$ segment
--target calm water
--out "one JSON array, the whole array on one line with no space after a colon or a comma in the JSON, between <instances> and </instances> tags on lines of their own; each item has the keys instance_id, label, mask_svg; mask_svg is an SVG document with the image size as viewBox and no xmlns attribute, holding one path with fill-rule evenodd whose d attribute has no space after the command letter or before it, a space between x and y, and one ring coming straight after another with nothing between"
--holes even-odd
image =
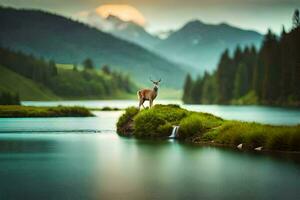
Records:
<instances>
[{"instance_id":1,"label":"calm water","mask_svg":"<svg viewBox=\"0 0 300 200\"><path fill-rule=\"evenodd\" d=\"M290 108L271 107L263 106L233 106L211 105L183 105L181 101L171 100L159 100L154 103L169 104L178 104L182 107L191 110L211 113L226 119L230 119L246 121L254 121L262 123L281 125L291 125L300 124L300 109ZM120 108L125 108L131 106L137 106L137 100L102 100L100 101L51 101L41 102L27 101L22 103L25 105L46 106L67 105L78 105L87 107L92 108L101 108L106 106ZM145 102L145 106L148 106L148 102Z\"/></svg>"},{"instance_id":2,"label":"calm water","mask_svg":"<svg viewBox=\"0 0 300 200\"><path fill-rule=\"evenodd\" d=\"M98 117L78 118L38 118L0 119L0 199L127 199L300 199L300 154L280 154L272 155L260 153L241 152L234 150L210 147L204 147L182 144L175 141L149 141L130 139L118 137L115 133L115 123L122 111L116 112L94 112ZM239 111L241 119L262 120L264 115L276 119L276 113L281 113L283 117L280 121L288 124L299 123L299 112L291 110L284 110L261 107L236 107L232 108L212 106L189 106L196 110L219 112L221 116L238 117ZM111 105L127 106L132 101L118 102L113 101ZM88 107L104 107L96 102L80 102L85 105L94 105ZM272 113L262 115L264 110L268 110ZM59 104L65 103L69 105L75 102L60 102ZM245 109L248 113L242 113L241 109ZM249 115L257 115L253 118L249 118ZM50 105L44 101L43 105ZM33 102L25 102L29 104Z\"/></svg>"}]
</instances>

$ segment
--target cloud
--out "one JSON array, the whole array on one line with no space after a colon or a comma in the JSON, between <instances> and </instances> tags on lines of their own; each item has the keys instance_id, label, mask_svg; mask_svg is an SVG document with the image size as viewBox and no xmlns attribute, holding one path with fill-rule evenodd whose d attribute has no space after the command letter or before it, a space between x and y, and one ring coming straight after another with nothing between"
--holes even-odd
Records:
<instances>
[{"instance_id":1,"label":"cloud","mask_svg":"<svg viewBox=\"0 0 300 200\"><path fill-rule=\"evenodd\" d=\"M101 30L106 31L108 32L116 29L121 30L126 28L129 22L130 23L134 23L140 26L144 27L146 23L146 21L144 17L141 12L140 12L135 8L131 6L127 5L121 5L117 4L111 5L112 4L108 4L97 7L96 9L81 11L76 14L72 17L78 20L82 21Z\"/></svg>"}]
</instances>

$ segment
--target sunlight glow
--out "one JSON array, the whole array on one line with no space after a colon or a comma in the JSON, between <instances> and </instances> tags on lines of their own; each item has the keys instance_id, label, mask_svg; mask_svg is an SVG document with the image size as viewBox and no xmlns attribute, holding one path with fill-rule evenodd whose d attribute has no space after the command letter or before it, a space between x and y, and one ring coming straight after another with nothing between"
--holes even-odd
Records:
<instances>
[{"instance_id":1,"label":"sunlight glow","mask_svg":"<svg viewBox=\"0 0 300 200\"><path fill-rule=\"evenodd\" d=\"M131 21L139 25L144 26L146 23L146 21L142 13L135 8L129 5L123 4L125 5L119 4L106 4L96 8L96 12L103 17L106 18L110 15L116 16L117 17L124 21Z\"/></svg>"}]
</instances>

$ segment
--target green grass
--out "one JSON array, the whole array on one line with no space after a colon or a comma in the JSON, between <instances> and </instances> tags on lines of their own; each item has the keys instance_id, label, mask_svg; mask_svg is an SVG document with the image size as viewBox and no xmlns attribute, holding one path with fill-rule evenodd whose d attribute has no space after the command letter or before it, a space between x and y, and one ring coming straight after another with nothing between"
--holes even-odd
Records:
<instances>
[{"instance_id":1,"label":"green grass","mask_svg":"<svg viewBox=\"0 0 300 200\"><path fill-rule=\"evenodd\" d=\"M185 109L180 108L178 105L156 105L150 109L145 109L139 112L137 108L133 108L133 107L126 109L125 113L120 118L117 124L117 129L119 134L122 135L122 127L128 127L128 123L132 123L131 127L133 135L140 137L166 137L171 134L172 126L179 125L182 121L183 123L185 118L191 119L191 116L195 116L199 120L208 120L203 128L209 128L220 124L221 119L212 115L205 113L201 113L191 112ZM182 137L188 137L183 135L182 135Z\"/></svg>"},{"instance_id":2,"label":"green grass","mask_svg":"<svg viewBox=\"0 0 300 200\"><path fill-rule=\"evenodd\" d=\"M62 69L67 70L73 70L74 65L72 64L66 64L56 63L56 65L58 68L58 70ZM76 67L79 68L79 66Z\"/></svg>"},{"instance_id":3,"label":"green grass","mask_svg":"<svg viewBox=\"0 0 300 200\"><path fill-rule=\"evenodd\" d=\"M283 150L300 151L300 125L296 126L278 126L264 125L256 123L252 123L236 121L226 121L219 127L215 129L209 131L202 136L203 141L213 141L217 143L226 145L235 146L242 143L246 148L252 149L256 147L262 146L266 149L275 150Z\"/></svg>"},{"instance_id":4,"label":"green grass","mask_svg":"<svg viewBox=\"0 0 300 200\"><path fill-rule=\"evenodd\" d=\"M0 66L0 91L7 91L19 94L21 99L24 100L56 100L61 99L48 89L37 83L12 71L4 67Z\"/></svg>"},{"instance_id":5,"label":"green grass","mask_svg":"<svg viewBox=\"0 0 300 200\"><path fill-rule=\"evenodd\" d=\"M180 121L179 128L180 126L180 131L178 131L178 137L181 138L187 138L197 134L203 132L205 128L200 116L199 116L196 114L192 114L187 117L186 117Z\"/></svg>"},{"instance_id":6,"label":"green grass","mask_svg":"<svg viewBox=\"0 0 300 200\"><path fill-rule=\"evenodd\" d=\"M71 107L60 106L54 107L44 107L24 106L18 106L4 105L0 105L0 118L19 117L82 117L93 116L93 114L87 109L83 107L79 107L75 106Z\"/></svg>"},{"instance_id":7,"label":"green grass","mask_svg":"<svg viewBox=\"0 0 300 200\"><path fill-rule=\"evenodd\" d=\"M173 125L179 125L177 138L181 140L197 143L203 143L218 144L227 146L231 146L235 148L238 144L242 143L244 148L249 149L253 149L257 147L262 146L264 150L300 151L300 125L294 126L276 126L245 122L224 120L208 113L204 113L189 111L178 106L174 105L156 105L152 108L138 111L138 109L133 107L126 109L125 113L120 117L117 126L117 131L119 135L129 135L139 137L154 138L165 138L171 135Z\"/></svg>"}]
</instances>

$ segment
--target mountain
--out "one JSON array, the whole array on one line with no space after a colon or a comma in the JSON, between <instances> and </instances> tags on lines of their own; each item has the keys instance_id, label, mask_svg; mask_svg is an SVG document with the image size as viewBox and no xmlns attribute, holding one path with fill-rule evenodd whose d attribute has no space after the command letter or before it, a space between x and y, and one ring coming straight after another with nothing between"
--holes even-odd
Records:
<instances>
[{"instance_id":1,"label":"mountain","mask_svg":"<svg viewBox=\"0 0 300 200\"><path fill-rule=\"evenodd\" d=\"M106 18L101 17L96 13L92 12L87 16L85 21L92 26L109 33L119 38L132 42L148 49L151 49L157 44L161 41L158 37L152 35L145 30L145 28L131 21L124 21L117 17L112 15L110 15Z\"/></svg>"},{"instance_id":2,"label":"mountain","mask_svg":"<svg viewBox=\"0 0 300 200\"><path fill-rule=\"evenodd\" d=\"M186 24L180 29L174 32L166 39L161 41L155 48L157 53L159 53L168 58L181 63L185 63L192 66L196 69L200 71L206 70L210 71L214 70L221 54L227 47L231 51L238 45L242 46L253 44L257 47L260 45L263 37L262 35L254 31L245 30L234 27L224 23L216 25L206 24L198 20L194 20Z\"/></svg>"},{"instance_id":3,"label":"mountain","mask_svg":"<svg viewBox=\"0 0 300 200\"><path fill-rule=\"evenodd\" d=\"M22 10L0 7L0 24L1 28L0 37L0 45L15 50L19 50L23 52L48 59L53 59L58 63L80 63L88 57L92 59L98 67L107 64L113 68L128 73L132 78L140 83L147 84L150 75L153 78L162 78L166 86L178 88L182 86L184 77L186 73L179 65L165 59L137 45L120 39L79 22L60 16L36 10Z\"/></svg>"}]
</instances>

